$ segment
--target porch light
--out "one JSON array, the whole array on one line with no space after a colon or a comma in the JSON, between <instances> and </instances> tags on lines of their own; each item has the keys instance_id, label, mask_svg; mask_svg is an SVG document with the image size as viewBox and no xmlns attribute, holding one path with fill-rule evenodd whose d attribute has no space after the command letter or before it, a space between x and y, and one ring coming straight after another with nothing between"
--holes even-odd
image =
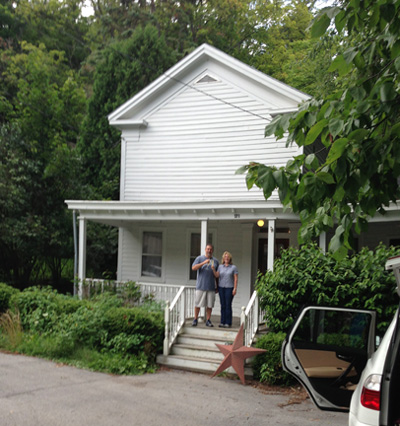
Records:
<instances>
[{"instance_id":1,"label":"porch light","mask_svg":"<svg viewBox=\"0 0 400 426\"><path fill-rule=\"evenodd\" d=\"M264 226L264 220L261 219L257 221L257 224L260 228Z\"/></svg>"}]
</instances>

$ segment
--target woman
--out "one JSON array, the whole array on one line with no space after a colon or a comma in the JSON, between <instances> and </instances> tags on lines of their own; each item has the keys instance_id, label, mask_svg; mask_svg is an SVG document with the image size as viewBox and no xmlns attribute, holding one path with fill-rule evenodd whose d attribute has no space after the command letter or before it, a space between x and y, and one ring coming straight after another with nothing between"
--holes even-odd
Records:
<instances>
[{"instance_id":1,"label":"woman","mask_svg":"<svg viewBox=\"0 0 400 426\"><path fill-rule=\"evenodd\" d=\"M222 256L221 264L218 267L217 271L214 271L215 278L219 278L219 283L218 287L221 309L221 319L219 327L231 328L232 324L232 301L237 292L238 278L238 271L236 266L232 264L232 255L227 251L225 251Z\"/></svg>"}]
</instances>

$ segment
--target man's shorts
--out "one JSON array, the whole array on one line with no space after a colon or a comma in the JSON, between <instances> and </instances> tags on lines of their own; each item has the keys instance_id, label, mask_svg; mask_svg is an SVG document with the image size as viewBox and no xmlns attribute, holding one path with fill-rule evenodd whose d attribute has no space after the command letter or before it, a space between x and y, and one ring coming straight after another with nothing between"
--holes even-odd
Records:
<instances>
[{"instance_id":1,"label":"man's shorts","mask_svg":"<svg viewBox=\"0 0 400 426\"><path fill-rule=\"evenodd\" d=\"M210 291L196 290L195 293L195 307L203 307L212 308L214 307L215 299L215 291Z\"/></svg>"}]
</instances>

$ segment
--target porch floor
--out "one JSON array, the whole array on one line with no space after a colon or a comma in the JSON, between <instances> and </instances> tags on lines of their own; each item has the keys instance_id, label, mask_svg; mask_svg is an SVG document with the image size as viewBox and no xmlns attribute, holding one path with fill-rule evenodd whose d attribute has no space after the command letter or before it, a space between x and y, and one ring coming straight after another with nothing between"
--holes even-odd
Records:
<instances>
[{"instance_id":1,"label":"porch floor","mask_svg":"<svg viewBox=\"0 0 400 426\"><path fill-rule=\"evenodd\" d=\"M227 329L218 327L220 322L220 315L211 315L211 321L216 329L227 330L238 331L240 327L240 317L233 317L232 320L232 327ZM205 318L200 315L198 319L198 323L197 327L200 328L206 328L208 329L210 327L206 327L205 322ZM191 326L193 320L193 316L192 318L188 318L185 322L185 326Z\"/></svg>"}]
</instances>

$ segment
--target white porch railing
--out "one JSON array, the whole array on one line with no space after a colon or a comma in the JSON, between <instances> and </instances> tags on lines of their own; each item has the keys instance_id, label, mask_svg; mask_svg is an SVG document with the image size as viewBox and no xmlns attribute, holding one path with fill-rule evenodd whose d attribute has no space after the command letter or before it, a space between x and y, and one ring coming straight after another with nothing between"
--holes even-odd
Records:
<instances>
[{"instance_id":1,"label":"white porch railing","mask_svg":"<svg viewBox=\"0 0 400 426\"><path fill-rule=\"evenodd\" d=\"M158 283L136 282L136 284L140 286L141 295L141 299L148 297L152 297L156 301L172 301L181 287L180 285L175 285ZM107 286L111 286L117 289L125 286L130 281L119 281L98 279L86 278L82 286L81 297L88 297L92 294L92 290L100 288L100 292L103 292Z\"/></svg>"},{"instance_id":2,"label":"white porch railing","mask_svg":"<svg viewBox=\"0 0 400 426\"><path fill-rule=\"evenodd\" d=\"M185 322L186 318L194 317L195 287L188 287L182 286L176 295L171 304L168 301L165 310L165 330L163 350L163 354L166 356L169 354L170 350Z\"/></svg>"},{"instance_id":3,"label":"white porch railing","mask_svg":"<svg viewBox=\"0 0 400 426\"><path fill-rule=\"evenodd\" d=\"M259 325L264 322L264 312L260 311L259 304L259 299L256 291L254 291L247 306L248 307L242 307L242 311L241 315L240 324L244 324L244 345L250 347L253 341L258 329Z\"/></svg>"}]
</instances>

